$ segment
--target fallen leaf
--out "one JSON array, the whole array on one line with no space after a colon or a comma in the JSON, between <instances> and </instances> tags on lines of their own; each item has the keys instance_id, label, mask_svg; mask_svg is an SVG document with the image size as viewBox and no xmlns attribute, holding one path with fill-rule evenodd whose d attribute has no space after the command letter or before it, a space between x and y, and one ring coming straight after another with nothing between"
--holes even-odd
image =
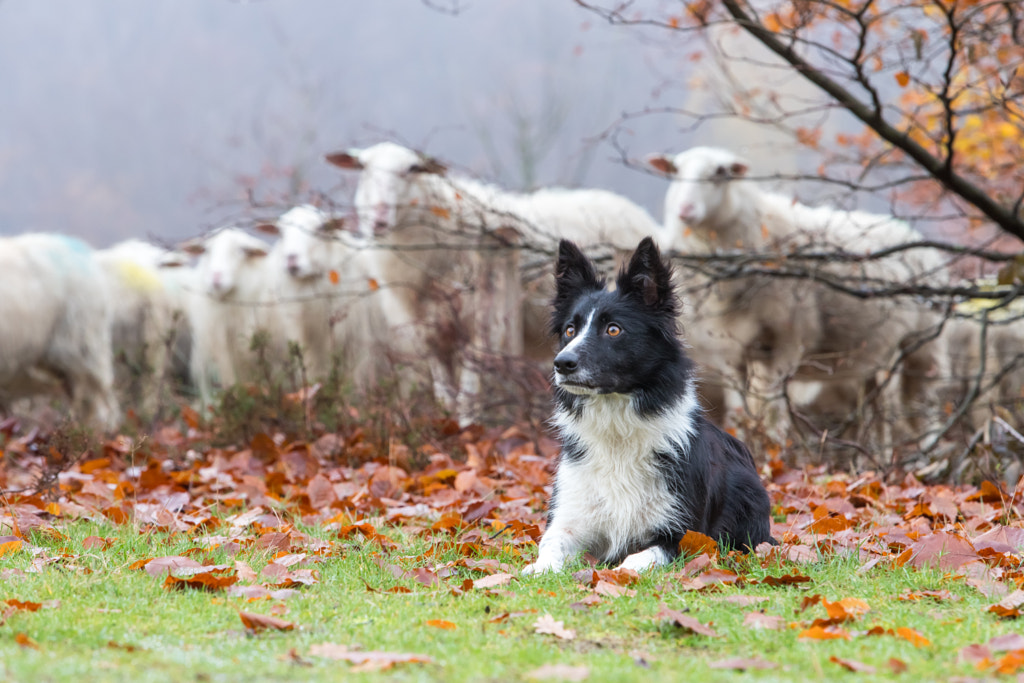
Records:
<instances>
[{"instance_id":1,"label":"fallen leaf","mask_svg":"<svg viewBox=\"0 0 1024 683\"><path fill-rule=\"evenodd\" d=\"M15 637L15 642L23 648L28 648L37 650L41 649L38 644L24 633L18 632Z\"/></svg>"},{"instance_id":2,"label":"fallen leaf","mask_svg":"<svg viewBox=\"0 0 1024 683\"><path fill-rule=\"evenodd\" d=\"M689 555L696 556L704 554L714 557L718 556L718 549L717 542L709 536L689 529L679 542L679 553L682 555Z\"/></svg>"},{"instance_id":3,"label":"fallen leaf","mask_svg":"<svg viewBox=\"0 0 1024 683\"><path fill-rule=\"evenodd\" d=\"M890 658L887 663L887 665L892 672L898 674L907 671L908 667L906 663L901 660L897 658Z\"/></svg>"},{"instance_id":4,"label":"fallen leaf","mask_svg":"<svg viewBox=\"0 0 1024 683\"><path fill-rule=\"evenodd\" d=\"M180 568L191 569L201 569L203 565L195 560L187 557L179 556L167 556L153 559L147 562L143 568L151 577L157 578L165 574L169 575L172 571Z\"/></svg>"},{"instance_id":5,"label":"fallen leaf","mask_svg":"<svg viewBox=\"0 0 1024 683\"><path fill-rule=\"evenodd\" d=\"M222 590L236 583L240 579L236 573L229 574L209 572L203 572L184 578L180 578L169 574L165 580L163 586L168 589L187 589L213 591Z\"/></svg>"},{"instance_id":6,"label":"fallen leaf","mask_svg":"<svg viewBox=\"0 0 1024 683\"><path fill-rule=\"evenodd\" d=\"M988 611L993 613L1002 618L1018 618L1021 614L1020 609L1024 603L1024 590L1018 589L1008 595L998 603L990 607Z\"/></svg>"},{"instance_id":7,"label":"fallen leaf","mask_svg":"<svg viewBox=\"0 0 1024 683\"><path fill-rule=\"evenodd\" d=\"M994 652L998 652L1020 650L1024 650L1024 635L1017 633L1009 633L991 638L986 645Z\"/></svg>"},{"instance_id":8,"label":"fallen leaf","mask_svg":"<svg viewBox=\"0 0 1024 683\"><path fill-rule=\"evenodd\" d=\"M672 610L662 603L659 611L655 618L660 619L667 619L676 626L695 634L710 637L717 637L718 635L710 626L703 624L697 619L688 616L678 611Z\"/></svg>"},{"instance_id":9,"label":"fallen leaf","mask_svg":"<svg viewBox=\"0 0 1024 683\"><path fill-rule=\"evenodd\" d=\"M457 625L450 621L435 619L431 620L427 620L425 623L429 626L445 630L457 630Z\"/></svg>"},{"instance_id":10,"label":"fallen leaf","mask_svg":"<svg viewBox=\"0 0 1024 683\"><path fill-rule=\"evenodd\" d=\"M906 627L895 628L895 634L905 639L911 643L916 647L925 647L930 645L930 641L920 633L914 629Z\"/></svg>"},{"instance_id":11,"label":"fallen leaf","mask_svg":"<svg viewBox=\"0 0 1024 683\"><path fill-rule=\"evenodd\" d=\"M834 656L830 656L829 660L841 666L849 671L857 673L865 673L874 674L876 671L875 667L853 660Z\"/></svg>"},{"instance_id":12,"label":"fallen leaf","mask_svg":"<svg viewBox=\"0 0 1024 683\"><path fill-rule=\"evenodd\" d=\"M813 626L803 631L798 635L798 639L827 640L840 639L851 640L850 634L841 628L834 626Z\"/></svg>"},{"instance_id":13,"label":"fallen leaf","mask_svg":"<svg viewBox=\"0 0 1024 683\"><path fill-rule=\"evenodd\" d=\"M616 598L625 596L630 597L634 597L638 594L636 590L626 588L620 585L614 584L607 581L601 580L597 584L593 589L595 593L602 596Z\"/></svg>"},{"instance_id":14,"label":"fallen leaf","mask_svg":"<svg viewBox=\"0 0 1024 683\"><path fill-rule=\"evenodd\" d=\"M253 632L258 633L268 628L273 630L290 631L294 629L294 623L285 621L275 617L240 611L238 613L240 618L247 629Z\"/></svg>"},{"instance_id":15,"label":"fallen leaf","mask_svg":"<svg viewBox=\"0 0 1024 683\"><path fill-rule=\"evenodd\" d=\"M507 584L514 578L511 574L503 573L497 573L479 579L473 580L473 589L479 589L492 588Z\"/></svg>"},{"instance_id":16,"label":"fallen leaf","mask_svg":"<svg viewBox=\"0 0 1024 683\"><path fill-rule=\"evenodd\" d=\"M529 679L546 680L551 679L565 681L582 681L588 678L590 671L588 667L584 666L574 666L562 664L548 664L528 672L524 675Z\"/></svg>"},{"instance_id":17,"label":"fallen leaf","mask_svg":"<svg viewBox=\"0 0 1024 683\"><path fill-rule=\"evenodd\" d=\"M556 621L550 614L546 614L536 620L533 625L535 633L542 634L549 634L565 640L573 640L576 636L576 632L571 629L566 629L562 621Z\"/></svg>"},{"instance_id":18,"label":"fallen leaf","mask_svg":"<svg viewBox=\"0 0 1024 683\"><path fill-rule=\"evenodd\" d=\"M742 625L746 627L774 630L781 630L785 628L786 622L784 618L779 616L769 615L758 612L751 612L746 614Z\"/></svg>"},{"instance_id":19,"label":"fallen leaf","mask_svg":"<svg viewBox=\"0 0 1024 683\"><path fill-rule=\"evenodd\" d=\"M23 545L23 541L19 539L16 539L0 543L0 558L12 553L16 552L21 549Z\"/></svg>"},{"instance_id":20,"label":"fallen leaf","mask_svg":"<svg viewBox=\"0 0 1024 683\"><path fill-rule=\"evenodd\" d=\"M726 669L744 671L753 669L760 670L777 668L778 664L768 661L755 658L733 658L709 663L709 668L716 669Z\"/></svg>"},{"instance_id":21,"label":"fallen leaf","mask_svg":"<svg viewBox=\"0 0 1024 683\"><path fill-rule=\"evenodd\" d=\"M330 643L324 643L311 646L309 655L347 662L362 666L370 665L364 670L379 670L388 669L398 663L430 663L434 660L426 655L402 653L394 653L378 651L363 651L352 649L346 646Z\"/></svg>"}]
</instances>

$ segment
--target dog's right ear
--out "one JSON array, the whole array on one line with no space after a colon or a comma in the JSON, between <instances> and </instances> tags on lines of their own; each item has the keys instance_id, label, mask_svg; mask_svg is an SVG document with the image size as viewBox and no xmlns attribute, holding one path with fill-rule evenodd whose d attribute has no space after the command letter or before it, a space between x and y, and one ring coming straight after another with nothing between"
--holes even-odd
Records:
<instances>
[{"instance_id":1,"label":"dog's right ear","mask_svg":"<svg viewBox=\"0 0 1024 683\"><path fill-rule=\"evenodd\" d=\"M561 240L559 244L555 270L556 294L553 303L552 329L557 333L560 328L561 318L566 314L573 301L582 293L602 289L604 284L597 274L592 263L572 241Z\"/></svg>"},{"instance_id":2,"label":"dog's right ear","mask_svg":"<svg viewBox=\"0 0 1024 683\"><path fill-rule=\"evenodd\" d=\"M557 298L562 298L563 289L567 295L576 295L580 290L602 288L602 284L596 273L593 264L573 242L562 239L559 244L555 271Z\"/></svg>"}]
</instances>

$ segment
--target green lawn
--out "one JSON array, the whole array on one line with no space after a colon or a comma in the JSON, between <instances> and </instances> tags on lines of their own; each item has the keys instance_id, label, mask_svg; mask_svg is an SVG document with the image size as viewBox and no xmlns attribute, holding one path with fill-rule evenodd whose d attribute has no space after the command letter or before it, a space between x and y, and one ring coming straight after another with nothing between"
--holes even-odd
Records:
<instances>
[{"instance_id":1,"label":"green lawn","mask_svg":"<svg viewBox=\"0 0 1024 683\"><path fill-rule=\"evenodd\" d=\"M45 603L36 612L8 607L0 633L0 679L15 681L125 681L334 680L353 674L368 680L504 681L544 679L546 664L584 667L561 672L597 681L814 680L863 677L830 660L835 657L875 667L875 678L926 681L995 674L958 659L960 649L1021 630L1021 621L1001 619L987 610L995 602L962 579L939 571L882 562L863 572L860 560L835 557L802 564L746 558L723 558L719 566L736 571L746 584L692 590L692 581L680 577L683 562L644 575L632 588L636 596L601 597L570 574L585 567L581 562L563 574L512 579L493 588L471 588L465 579L482 579L505 562L517 572L536 551L530 543L502 544L499 538L482 545L451 543L481 536L479 527L451 534L392 525L370 518L376 529L398 543L389 552L355 532L342 539L334 528L302 527L302 533L331 543L314 564L290 566L287 570L315 569L319 582L300 586L292 597L249 599L218 590L171 589L132 563L151 557L190 555L206 565L228 565L224 576L242 575L237 561L260 573L278 550L249 545L233 555L222 547L208 553L199 533L140 532L135 525L54 520L55 532L27 532L28 543L0 557L0 599ZM837 627L849 637L827 640L800 638L814 620L828 616L822 603L800 610L805 599L818 594L828 601L859 597L870 610ZM356 650L423 655L430 663L399 663L383 670L315 655L323 642ZM658 616L662 604L710 626L718 637L693 634ZM449 564L454 573L432 587L388 568L389 563L405 570ZM293 630L246 631L239 611L276 616L294 625ZM536 632L535 623L547 614L576 633L571 639ZM712 669L711 664L738 657L772 663L775 669ZM796 572L811 580L773 587L755 581ZM778 618L778 630L744 624L752 612ZM896 597L917 591L947 589L948 597L900 600ZM82 546L90 535L114 540L108 548ZM491 560L483 571L457 564L468 558ZM926 640L913 643L895 630L912 629ZM906 673L893 672L892 658L905 665ZM744 606L736 599L765 598ZM893 633L868 634L875 626ZM386 592L399 585L410 592Z\"/></svg>"}]
</instances>

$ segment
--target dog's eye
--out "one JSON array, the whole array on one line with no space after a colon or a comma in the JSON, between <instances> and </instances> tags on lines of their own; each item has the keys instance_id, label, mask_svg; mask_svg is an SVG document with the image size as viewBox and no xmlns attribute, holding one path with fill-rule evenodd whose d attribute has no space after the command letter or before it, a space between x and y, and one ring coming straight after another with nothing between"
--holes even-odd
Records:
<instances>
[{"instance_id":1,"label":"dog's eye","mask_svg":"<svg viewBox=\"0 0 1024 683\"><path fill-rule=\"evenodd\" d=\"M576 331L574 325L570 324L566 328L564 333L567 338L572 338L575 334Z\"/></svg>"},{"instance_id":2,"label":"dog's eye","mask_svg":"<svg viewBox=\"0 0 1024 683\"><path fill-rule=\"evenodd\" d=\"M612 337L618 336L622 331L620 327L616 324L612 323L613 324L609 324L606 330L607 334Z\"/></svg>"}]
</instances>

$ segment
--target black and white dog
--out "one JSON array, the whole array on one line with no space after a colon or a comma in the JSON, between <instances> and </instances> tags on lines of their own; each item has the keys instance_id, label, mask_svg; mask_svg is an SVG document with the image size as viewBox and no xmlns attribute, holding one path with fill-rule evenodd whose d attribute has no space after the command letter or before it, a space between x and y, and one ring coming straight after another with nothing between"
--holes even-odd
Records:
<instances>
[{"instance_id":1,"label":"black and white dog","mask_svg":"<svg viewBox=\"0 0 1024 683\"><path fill-rule=\"evenodd\" d=\"M679 553L678 543L688 530L700 532L729 547L752 549L762 542L770 542L770 502L747 447L706 420L697 399L693 366L677 334L677 299L673 288L671 268L650 238L643 239L610 292L576 244L563 240L558 250L552 332L560 336L560 350L554 361L555 424L561 433L562 448L549 507L548 525L540 543L537 561L524 568L523 573L557 571L578 552L587 551L601 561L639 570L671 562Z\"/></svg>"}]
</instances>

